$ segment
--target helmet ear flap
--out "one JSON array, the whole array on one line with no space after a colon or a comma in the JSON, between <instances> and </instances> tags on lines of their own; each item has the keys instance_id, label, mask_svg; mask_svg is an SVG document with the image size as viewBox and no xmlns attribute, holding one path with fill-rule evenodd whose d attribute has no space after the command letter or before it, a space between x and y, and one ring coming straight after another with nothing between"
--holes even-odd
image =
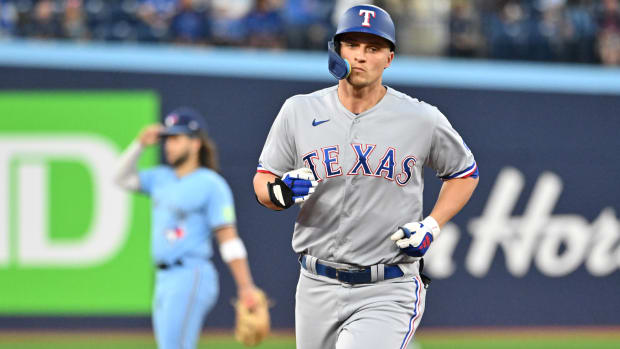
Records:
<instances>
[{"instance_id":1,"label":"helmet ear flap","mask_svg":"<svg viewBox=\"0 0 620 349\"><path fill-rule=\"evenodd\" d=\"M334 40L328 41L328 67L330 72L336 79L341 80L347 78L351 72L351 68L349 62L341 57L339 53L339 42L337 45Z\"/></svg>"}]
</instances>

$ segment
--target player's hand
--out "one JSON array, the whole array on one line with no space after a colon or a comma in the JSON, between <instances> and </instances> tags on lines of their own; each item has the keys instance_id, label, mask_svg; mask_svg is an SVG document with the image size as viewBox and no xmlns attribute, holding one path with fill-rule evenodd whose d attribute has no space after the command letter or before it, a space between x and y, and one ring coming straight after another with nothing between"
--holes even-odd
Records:
<instances>
[{"instance_id":1,"label":"player's hand","mask_svg":"<svg viewBox=\"0 0 620 349\"><path fill-rule=\"evenodd\" d=\"M391 235L390 239L395 242L398 247L405 253L410 256L417 257L422 257L426 252L430 246L430 245L438 236L440 232L439 225L433 217L429 216L420 222L412 222L400 227L396 232Z\"/></svg>"},{"instance_id":2,"label":"player's hand","mask_svg":"<svg viewBox=\"0 0 620 349\"><path fill-rule=\"evenodd\" d=\"M273 183L268 183L268 189L271 201L277 206L281 208L288 208L297 203L301 203L308 199L315 189L318 184L311 170L306 167L287 172L280 178L276 178Z\"/></svg>"},{"instance_id":3,"label":"player's hand","mask_svg":"<svg viewBox=\"0 0 620 349\"><path fill-rule=\"evenodd\" d=\"M258 290L254 285L243 287L238 289L238 298L245 307L249 309L254 309L258 302L257 292Z\"/></svg>"},{"instance_id":4,"label":"player's hand","mask_svg":"<svg viewBox=\"0 0 620 349\"><path fill-rule=\"evenodd\" d=\"M294 203L300 203L308 199L312 193L314 193L315 189L318 184L312 172L309 168L304 167L302 168L285 173L282 177L282 181L292 190Z\"/></svg>"},{"instance_id":5,"label":"player's hand","mask_svg":"<svg viewBox=\"0 0 620 349\"><path fill-rule=\"evenodd\" d=\"M153 124L144 128L141 132L138 138L142 146L149 146L157 143L159 139L159 135L161 131L165 128L160 124Z\"/></svg>"}]
</instances>

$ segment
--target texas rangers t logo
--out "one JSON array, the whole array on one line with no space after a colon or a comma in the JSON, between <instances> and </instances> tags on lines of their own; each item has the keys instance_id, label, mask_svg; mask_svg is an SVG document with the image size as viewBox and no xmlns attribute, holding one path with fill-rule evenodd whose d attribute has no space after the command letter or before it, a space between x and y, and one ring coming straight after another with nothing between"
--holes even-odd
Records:
<instances>
[{"instance_id":1,"label":"texas rangers t logo","mask_svg":"<svg viewBox=\"0 0 620 349\"><path fill-rule=\"evenodd\" d=\"M374 19L376 17L375 12L371 10L361 9L360 8L359 16L364 16L364 20L362 24L362 26L367 27L371 27L370 22L370 16L371 14Z\"/></svg>"}]
</instances>

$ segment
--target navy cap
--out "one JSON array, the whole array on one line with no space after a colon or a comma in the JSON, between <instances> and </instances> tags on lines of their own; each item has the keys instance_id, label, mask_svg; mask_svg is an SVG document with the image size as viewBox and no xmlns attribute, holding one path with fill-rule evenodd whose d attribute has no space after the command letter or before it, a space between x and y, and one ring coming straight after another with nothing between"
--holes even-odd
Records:
<instances>
[{"instance_id":1,"label":"navy cap","mask_svg":"<svg viewBox=\"0 0 620 349\"><path fill-rule=\"evenodd\" d=\"M188 107L180 107L167 114L164 120L164 130L159 134L162 136L166 136L184 134L191 136L197 136L202 132L206 132L207 130L206 122L200 113L193 109Z\"/></svg>"}]
</instances>

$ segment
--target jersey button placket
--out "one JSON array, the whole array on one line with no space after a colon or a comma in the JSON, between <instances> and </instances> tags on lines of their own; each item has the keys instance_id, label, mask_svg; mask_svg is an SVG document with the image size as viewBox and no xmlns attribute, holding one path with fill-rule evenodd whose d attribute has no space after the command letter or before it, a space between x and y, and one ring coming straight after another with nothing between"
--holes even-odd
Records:
<instances>
[{"instance_id":1,"label":"jersey button placket","mask_svg":"<svg viewBox=\"0 0 620 349\"><path fill-rule=\"evenodd\" d=\"M359 120L355 117L350 124L349 140L349 144L352 144L358 142L358 133L356 129L356 125L358 124ZM345 194L348 198L352 190L353 189L349 189L354 186L354 181L355 183L356 176L347 176ZM344 212L346 212L347 217L350 217L352 212L351 211L352 209L351 200L345 200L343 207L344 207ZM342 239L342 244L346 243L344 236ZM347 150L351 149L349 147Z\"/></svg>"},{"instance_id":2,"label":"jersey button placket","mask_svg":"<svg viewBox=\"0 0 620 349\"><path fill-rule=\"evenodd\" d=\"M356 118L352 120L350 131L350 137L349 142L350 144L361 143L360 139L358 135L357 127L356 127L359 123L359 119ZM358 178L358 176L350 176L350 184L353 186L356 182Z\"/></svg>"},{"instance_id":3,"label":"jersey button placket","mask_svg":"<svg viewBox=\"0 0 620 349\"><path fill-rule=\"evenodd\" d=\"M356 118L352 120L350 127L350 143L354 143L359 142L358 132L357 131L358 127L356 127L359 123L359 119Z\"/></svg>"}]
</instances>

